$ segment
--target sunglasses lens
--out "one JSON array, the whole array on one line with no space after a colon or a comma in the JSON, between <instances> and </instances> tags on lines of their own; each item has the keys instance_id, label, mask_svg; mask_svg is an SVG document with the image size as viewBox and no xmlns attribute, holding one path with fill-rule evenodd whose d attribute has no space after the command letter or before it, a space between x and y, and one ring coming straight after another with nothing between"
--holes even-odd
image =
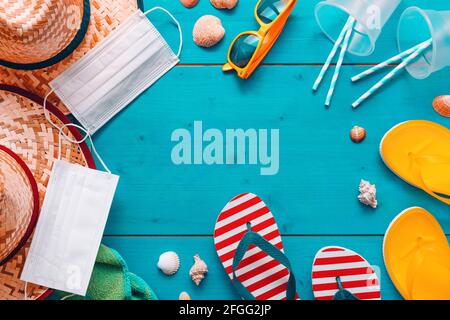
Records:
<instances>
[{"instance_id":1,"label":"sunglasses lens","mask_svg":"<svg viewBox=\"0 0 450 320\"><path fill-rule=\"evenodd\" d=\"M262 0L259 5L257 9L257 14L259 18L263 23L268 24L269 24L275 20L279 15L287 6L290 1L291 0Z\"/></svg>"},{"instance_id":2,"label":"sunglasses lens","mask_svg":"<svg viewBox=\"0 0 450 320\"><path fill-rule=\"evenodd\" d=\"M230 53L230 58L231 62L235 64L237 67L242 68L246 67L256 50L260 39L256 36L251 34L244 34L237 39L234 43Z\"/></svg>"}]
</instances>

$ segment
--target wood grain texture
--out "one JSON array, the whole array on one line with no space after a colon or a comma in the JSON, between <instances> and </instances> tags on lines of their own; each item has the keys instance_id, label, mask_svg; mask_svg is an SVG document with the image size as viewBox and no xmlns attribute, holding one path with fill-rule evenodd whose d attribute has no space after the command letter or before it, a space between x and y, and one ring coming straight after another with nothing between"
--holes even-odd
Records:
<instances>
[{"instance_id":1,"label":"wood grain texture","mask_svg":"<svg viewBox=\"0 0 450 320\"><path fill-rule=\"evenodd\" d=\"M435 214L447 232L450 232L450 219L448 207L431 198L422 191L406 184L386 168L379 155L378 146L385 132L398 123L409 119L428 119L448 126L449 120L437 115L430 106L434 96L444 93L448 86L449 70L436 74L424 81L416 81L405 75L394 81L357 110L353 110L349 104L366 89L372 79L356 85L350 83L350 76L360 72L364 67L344 66L331 109L323 108L325 89L313 96L310 88L319 69L313 66L266 66L259 69L249 81L244 82L231 75L223 76L219 67L176 67L95 135L96 146L113 172L119 174L121 178L108 223L106 234L212 234L215 220L222 207L235 195L248 191L260 195L274 213L283 234L383 234L391 219L405 208L412 206L423 206ZM171 149L176 144L170 141L172 131L178 128L192 129L194 120L202 120L204 128L216 128L222 130L229 128L280 129L280 172L274 176L260 176L258 166L174 165L171 161ZM357 190L361 177L376 184L378 188L379 208L375 210L361 205L357 200ZM353 144L349 137L349 131L355 124L367 129L367 139L361 144Z\"/></svg>"},{"instance_id":2,"label":"wood grain texture","mask_svg":"<svg viewBox=\"0 0 450 320\"><path fill-rule=\"evenodd\" d=\"M184 47L180 63L189 64L222 64L226 62L226 54L229 46L235 36L244 31L257 30L259 26L254 17L254 8L257 0L241 0L236 8L230 11L226 10L217 10L211 5L209 0L200 1L198 5L192 9L186 9L177 0L143 0L143 8L148 9L157 5L170 10L181 23L184 34ZM319 0L299 0L279 39L263 63L288 64L309 63L320 64L324 62L331 48L332 44L321 31L314 17L314 8ZM359 57L347 55L344 63L371 63L380 62L398 53L397 42L397 26L400 15L407 7L418 6L424 9L449 10L448 2L443 0L424 1L416 0L403 0L399 7L385 26L376 46L375 52L370 57ZM221 19L226 31L224 39L215 47L207 49L197 47L192 40L192 29L197 19L206 14L215 15ZM178 48L178 33L175 27L170 27L170 20L162 13L155 12L148 16L173 48Z\"/></svg>"},{"instance_id":3,"label":"wood grain texture","mask_svg":"<svg viewBox=\"0 0 450 320\"><path fill-rule=\"evenodd\" d=\"M311 299L311 265L316 251L327 245L341 245L359 252L371 263L380 267L383 299L401 299L387 275L382 258L382 236L392 218L405 208L412 206L423 206L434 214L448 235L450 231L449 208L400 180L383 165L378 153L378 145L385 132L399 122L412 119L427 119L449 126L450 122L433 111L431 103L436 95L448 94L450 70L442 71L421 82L403 74L356 111L352 110L351 103L378 80L378 75L353 85L349 78L365 69L354 64L375 64L397 53L396 28L399 17L404 8L414 5L435 9L449 9L447 1L404 0L381 34L374 54L368 57L347 56L331 107L328 111L323 106L331 71L317 95L311 94L311 87L332 45L323 35L315 21L313 10L317 0L300 0L279 40L255 74L246 82L232 75L222 75L220 64L224 63L229 44L239 32L258 28L252 14L256 1L242 0L232 12L213 9L208 0L202 0L194 9L186 9L176 0L144 0L143 10L157 5L169 9L179 20L183 28L184 47L181 58L181 64L165 76L95 135L96 146L113 172L122 176L108 222L104 243L118 250L128 263L130 270L143 277L162 299L176 299L181 291L187 291L195 299L238 299L217 258L211 236L216 218L223 206L236 194L247 191L258 193L272 210L283 234L286 251L296 271L299 292L303 299ZM174 144L170 140L171 132L178 128L191 129L195 120L202 120L205 128L280 129L280 173L275 176L260 176L257 166L174 166L169 154ZM198 48L192 41L192 29L196 20L203 14L214 14L221 18L227 33L223 41L211 49ZM378 186L380 208L374 210L363 206L356 201L358 183L363 177ZM156 264L159 254L167 250L175 250L181 255L182 267L178 274L168 279L157 270ZM154 12L149 17L173 48L178 47L178 33L163 13ZM210 273L199 289L189 280L188 271L197 252L209 265ZM349 138L349 131L355 124L366 128L368 135L363 144L353 144Z\"/></svg>"}]
</instances>

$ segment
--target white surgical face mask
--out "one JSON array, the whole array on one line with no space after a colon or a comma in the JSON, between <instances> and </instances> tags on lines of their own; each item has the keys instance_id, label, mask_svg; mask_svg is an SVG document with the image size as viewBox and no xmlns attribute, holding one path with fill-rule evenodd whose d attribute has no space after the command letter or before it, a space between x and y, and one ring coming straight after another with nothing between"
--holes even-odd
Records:
<instances>
[{"instance_id":1,"label":"white surgical face mask","mask_svg":"<svg viewBox=\"0 0 450 320\"><path fill-rule=\"evenodd\" d=\"M52 89L82 125L92 134L96 132L102 126L178 63L182 45L182 32L179 22L166 10L158 6L144 13L139 10L125 21L111 34L87 54L50 83ZM145 15L155 10L161 10L167 13L176 23L180 34L180 46L176 56L164 39Z\"/></svg>"},{"instance_id":2,"label":"white surgical face mask","mask_svg":"<svg viewBox=\"0 0 450 320\"><path fill-rule=\"evenodd\" d=\"M95 261L119 178L111 173L97 153L91 137L86 131L86 137L81 141L72 140L62 132L65 127L73 126L83 130L80 126L68 123L59 129L46 114L47 119L59 130L59 152L58 159L54 164L41 211L32 242L20 280L84 296L86 293ZM61 140L63 136L71 142L79 143L90 137L92 149L108 172L98 171L61 160Z\"/></svg>"}]
</instances>

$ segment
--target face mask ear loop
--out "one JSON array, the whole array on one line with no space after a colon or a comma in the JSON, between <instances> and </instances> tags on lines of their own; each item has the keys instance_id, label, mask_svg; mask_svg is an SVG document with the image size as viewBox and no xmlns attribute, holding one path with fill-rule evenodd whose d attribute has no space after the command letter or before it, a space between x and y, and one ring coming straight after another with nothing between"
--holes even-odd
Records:
<instances>
[{"instance_id":1,"label":"face mask ear loop","mask_svg":"<svg viewBox=\"0 0 450 320\"><path fill-rule=\"evenodd\" d=\"M25 282L24 291L24 300L30 300L28 296L27 288L28 286L28 282Z\"/></svg>"},{"instance_id":2,"label":"face mask ear loop","mask_svg":"<svg viewBox=\"0 0 450 320\"><path fill-rule=\"evenodd\" d=\"M61 160L61 151L62 139L63 137L67 140L72 143L76 143L78 144L85 141L87 137L88 137L90 141L92 151L106 171L111 174L111 172L103 160L100 156L96 149L91 135L88 130L78 125L70 123L68 123L59 128L59 141L58 156L58 160ZM79 142L77 140L67 139L67 135L64 134L63 130L68 127L74 127L84 132L86 136L83 139L83 141Z\"/></svg>"},{"instance_id":3,"label":"face mask ear loop","mask_svg":"<svg viewBox=\"0 0 450 320\"><path fill-rule=\"evenodd\" d=\"M47 103L48 97L55 91L51 90L45 97L43 102L44 114L47 121L56 129L61 133L61 128L55 123L51 120L50 113L47 109ZM72 143L76 143L79 144L85 142L88 137L87 133L82 140L76 140L72 139L67 135L63 132L62 133L63 135L66 140ZM87 132L83 127L83 132Z\"/></svg>"},{"instance_id":4,"label":"face mask ear loop","mask_svg":"<svg viewBox=\"0 0 450 320\"><path fill-rule=\"evenodd\" d=\"M44 112L45 117L50 124L59 131L58 138L58 160L61 160L61 156L62 136L66 140L71 143L79 144L85 142L89 137L90 141L92 150L102 165L108 173L112 173L111 172L102 159L98 153L93 142L92 137L88 130L78 125L70 123L64 124L61 128L51 120L50 114L47 109L47 102L48 98L54 91L52 90L45 96L43 104ZM85 136L80 140L73 139L64 133L64 129L68 127L74 127L85 133Z\"/></svg>"},{"instance_id":5,"label":"face mask ear loop","mask_svg":"<svg viewBox=\"0 0 450 320\"><path fill-rule=\"evenodd\" d=\"M174 21L178 28L179 32L180 41L179 48L177 53L177 57L180 57L181 52L183 45L183 35L181 26L178 20L167 10L161 7L157 6L158 7L154 7L145 12L144 15L147 15L152 12L156 10L160 10L164 12L171 17L172 20Z\"/></svg>"}]
</instances>

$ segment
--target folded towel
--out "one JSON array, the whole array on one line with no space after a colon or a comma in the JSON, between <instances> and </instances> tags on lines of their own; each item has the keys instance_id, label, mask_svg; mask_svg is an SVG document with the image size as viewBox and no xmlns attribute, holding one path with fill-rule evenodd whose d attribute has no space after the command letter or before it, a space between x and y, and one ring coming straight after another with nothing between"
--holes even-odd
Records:
<instances>
[{"instance_id":1,"label":"folded towel","mask_svg":"<svg viewBox=\"0 0 450 320\"><path fill-rule=\"evenodd\" d=\"M57 292L57 294L67 300L157 300L157 296L147 284L144 280L129 271L127 266L120 254L116 251L101 244L98 252L93 272L90 281L86 297L71 295L61 292Z\"/></svg>"}]
</instances>

